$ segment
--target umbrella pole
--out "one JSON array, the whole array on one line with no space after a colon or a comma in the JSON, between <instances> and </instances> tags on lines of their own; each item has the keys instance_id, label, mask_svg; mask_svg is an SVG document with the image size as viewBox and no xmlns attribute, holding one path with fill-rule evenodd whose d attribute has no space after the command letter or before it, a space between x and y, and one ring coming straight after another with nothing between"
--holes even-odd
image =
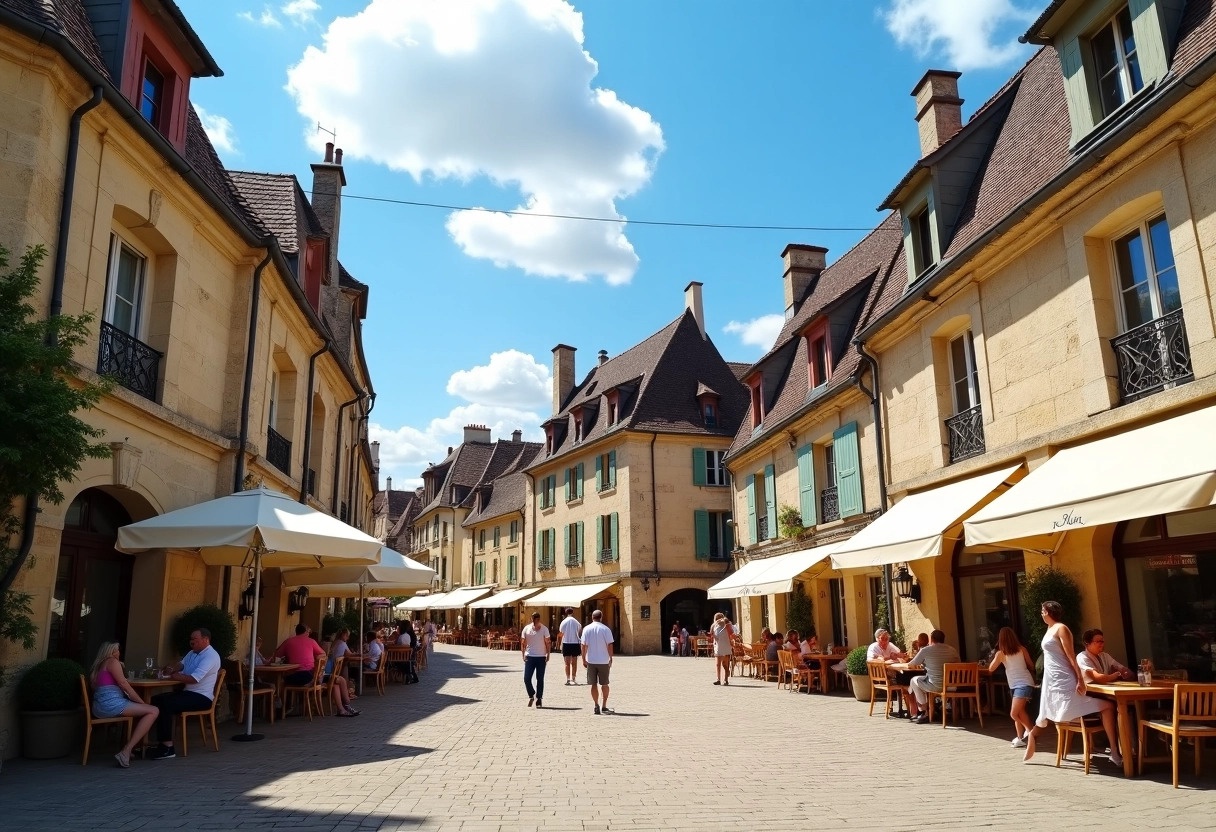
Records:
<instances>
[{"instance_id":1,"label":"umbrella pole","mask_svg":"<svg viewBox=\"0 0 1216 832\"><path fill-rule=\"evenodd\" d=\"M359 610L360 632L359 636L360 646L360 655L363 655L364 646L362 624L364 620L364 584L360 583L359 588L360 593L359 600ZM358 695L363 696L363 691L364 671L366 667L366 657L360 664L360 668L358 688Z\"/></svg>"},{"instance_id":2,"label":"umbrella pole","mask_svg":"<svg viewBox=\"0 0 1216 832\"><path fill-rule=\"evenodd\" d=\"M252 728L256 661L255 663L258 615L260 604L260 588L262 547L260 542L253 545L254 563L254 599L252 611L249 662L249 671L247 699L245 733L231 737L235 741L251 742L262 740L265 735L253 733ZM272 701L271 708L275 707Z\"/></svg>"}]
</instances>

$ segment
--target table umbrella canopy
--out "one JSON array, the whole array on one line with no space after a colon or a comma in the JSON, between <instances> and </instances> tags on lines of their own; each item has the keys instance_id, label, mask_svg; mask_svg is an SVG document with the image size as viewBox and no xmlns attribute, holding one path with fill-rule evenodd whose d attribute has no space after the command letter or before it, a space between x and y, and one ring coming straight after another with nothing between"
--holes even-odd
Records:
<instances>
[{"instance_id":1,"label":"table umbrella canopy","mask_svg":"<svg viewBox=\"0 0 1216 832\"><path fill-rule=\"evenodd\" d=\"M384 546L379 564L326 566L321 568L283 569L284 585L291 587L306 585L313 596L337 598L360 597L361 589L367 592L400 594L430 588L436 574L434 570Z\"/></svg>"},{"instance_id":2,"label":"table umbrella canopy","mask_svg":"<svg viewBox=\"0 0 1216 832\"><path fill-rule=\"evenodd\" d=\"M378 540L331 516L315 510L279 492L261 488L240 492L177 510L119 528L116 550L131 553L161 548L194 550L209 565L252 566L254 547L262 547L262 565L277 567L315 567L336 564L356 565L379 563L382 544Z\"/></svg>"}]
</instances>

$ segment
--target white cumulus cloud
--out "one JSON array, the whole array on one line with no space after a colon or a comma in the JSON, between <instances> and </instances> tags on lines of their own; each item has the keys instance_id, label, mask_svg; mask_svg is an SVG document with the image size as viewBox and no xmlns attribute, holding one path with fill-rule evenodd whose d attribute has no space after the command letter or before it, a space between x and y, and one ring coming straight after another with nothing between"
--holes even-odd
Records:
<instances>
[{"instance_id":1,"label":"white cumulus cloud","mask_svg":"<svg viewBox=\"0 0 1216 832\"><path fill-rule=\"evenodd\" d=\"M489 364L455 372L450 378L446 388L448 393L474 403L517 408L532 409L542 408L550 401L552 385L549 368L536 361L531 355L515 350L491 354Z\"/></svg>"},{"instance_id":2,"label":"white cumulus cloud","mask_svg":"<svg viewBox=\"0 0 1216 832\"><path fill-rule=\"evenodd\" d=\"M314 0L291 0L280 7L281 13L298 25L303 25L314 22L316 13L320 10L320 5Z\"/></svg>"},{"instance_id":3,"label":"white cumulus cloud","mask_svg":"<svg viewBox=\"0 0 1216 832\"><path fill-rule=\"evenodd\" d=\"M367 159L410 174L416 181L485 179L521 198L517 214L483 211L458 211L449 216L446 230L467 255L536 275L582 281L599 275L612 284L629 283L640 261L627 237L617 202L647 185L664 145L661 128L647 113L620 100L615 92L592 85L599 67L583 47L582 16L563 0L373 0L358 15L336 18L327 29L322 48L309 47L298 64L289 70L288 88L309 124L323 123L336 129L348 156ZM535 217L540 214L605 217L611 222L589 222Z\"/></svg>"},{"instance_id":4,"label":"white cumulus cloud","mask_svg":"<svg viewBox=\"0 0 1216 832\"><path fill-rule=\"evenodd\" d=\"M784 324L784 316L780 314L767 314L745 322L732 320L723 327L724 332L738 335L743 344L758 347L763 350L767 350L772 347Z\"/></svg>"},{"instance_id":5,"label":"white cumulus cloud","mask_svg":"<svg viewBox=\"0 0 1216 832\"><path fill-rule=\"evenodd\" d=\"M237 153L235 133L232 123L226 118L217 114L210 113L195 102L194 107L205 131L217 151L232 154Z\"/></svg>"},{"instance_id":6,"label":"white cumulus cloud","mask_svg":"<svg viewBox=\"0 0 1216 832\"><path fill-rule=\"evenodd\" d=\"M269 28L281 28L282 25L269 6L264 6L261 12L247 11L238 12L238 17L247 21Z\"/></svg>"},{"instance_id":7,"label":"white cumulus cloud","mask_svg":"<svg viewBox=\"0 0 1216 832\"><path fill-rule=\"evenodd\" d=\"M1043 4L1016 2L1012 0L893 0L882 13L887 29L901 46L912 48L921 59L935 53L943 53L948 65L944 68L962 71L1000 66L1020 56L1025 56L1029 48L1017 42L1017 38L1036 17Z\"/></svg>"}]
</instances>

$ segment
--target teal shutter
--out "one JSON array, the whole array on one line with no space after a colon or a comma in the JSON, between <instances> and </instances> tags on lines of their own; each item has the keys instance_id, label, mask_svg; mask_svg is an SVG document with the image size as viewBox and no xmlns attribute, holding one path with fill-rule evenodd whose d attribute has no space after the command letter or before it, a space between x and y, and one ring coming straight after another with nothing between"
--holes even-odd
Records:
<instances>
[{"instance_id":1,"label":"teal shutter","mask_svg":"<svg viewBox=\"0 0 1216 832\"><path fill-rule=\"evenodd\" d=\"M604 490L603 456L597 456L595 460L596 491L598 492Z\"/></svg>"},{"instance_id":2,"label":"teal shutter","mask_svg":"<svg viewBox=\"0 0 1216 832\"><path fill-rule=\"evenodd\" d=\"M565 499L568 502L572 500L571 477L571 469L568 468L564 470L564 477Z\"/></svg>"},{"instance_id":3,"label":"teal shutter","mask_svg":"<svg viewBox=\"0 0 1216 832\"><path fill-rule=\"evenodd\" d=\"M836 466L836 481L841 519L863 512L863 500L860 470L859 447L856 422L851 422L834 432L833 438Z\"/></svg>"},{"instance_id":4,"label":"teal shutter","mask_svg":"<svg viewBox=\"0 0 1216 832\"><path fill-rule=\"evenodd\" d=\"M548 537L549 555L550 563L554 563L556 550L556 528L550 528L548 531Z\"/></svg>"},{"instance_id":5,"label":"teal shutter","mask_svg":"<svg viewBox=\"0 0 1216 832\"><path fill-rule=\"evenodd\" d=\"M547 507L547 477L537 480L538 494L538 500L541 508L543 509Z\"/></svg>"},{"instance_id":6,"label":"teal shutter","mask_svg":"<svg viewBox=\"0 0 1216 832\"><path fill-rule=\"evenodd\" d=\"M707 560L710 556L710 519L709 512L705 510L694 510L695 541L695 557L699 560Z\"/></svg>"},{"instance_id":7,"label":"teal shutter","mask_svg":"<svg viewBox=\"0 0 1216 832\"><path fill-rule=\"evenodd\" d=\"M584 561L584 525L583 521L579 521L575 524L576 540L577 565L582 565Z\"/></svg>"},{"instance_id":8,"label":"teal shutter","mask_svg":"<svg viewBox=\"0 0 1216 832\"><path fill-rule=\"evenodd\" d=\"M542 530L538 530L537 533L535 554L535 558L538 565L543 562L544 558L543 556L544 552L545 532Z\"/></svg>"},{"instance_id":9,"label":"teal shutter","mask_svg":"<svg viewBox=\"0 0 1216 832\"><path fill-rule=\"evenodd\" d=\"M596 560L600 561L602 553L604 549L603 532L603 516L600 516L596 522L596 547L595 552Z\"/></svg>"},{"instance_id":10,"label":"teal shutter","mask_svg":"<svg viewBox=\"0 0 1216 832\"><path fill-rule=\"evenodd\" d=\"M750 541L753 544L758 543L758 528L756 508L755 481L755 474L748 474L746 478L746 487Z\"/></svg>"},{"instance_id":11,"label":"teal shutter","mask_svg":"<svg viewBox=\"0 0 1216 832\"><path fill-rule=\"evenodd\" d=\"M775 467L771 464L765 466L764 473L765 507L770 539L776 539L778 535L775 486Z\"/></svg>"},{"instance_id":12,"label":"teal shutter","mask_svg":"<svg viewBox=\"0 0 1216 832\"><path fill-rule=\"evenodd\" d=\"M579 463L576 467L576 492L575 497L581 499L584 495L584 467L583 463Z\"/></svg>"},{"instance_id":13,"label":"teal shutter","mask_svg":"<svg viewBox=\"0 0 1216 832\"><path fill-rule=\"evenodd\" d=\"M567 564L570 562L571 544L571 525L568 524L563 527L563 550L564 560Z\"/></svg>"},{"instance_id":14,"label":"teal shutter","mask_svg":"<svg viewBox=\"0 0 1216 832\"><path fill-rule=\"evenodd\" d=\"M616 452L614 450L609 452L608 457L608 470L607 475L609 488L615 488L617 484L616 457Z\"/></svg>"},{"instance_id":15,"label":"teal shutter","mask_svg":"<svg viewBox=\"0 0 1216 832\"><path fill-rule=\"evenodd\" d=\"M797 458L801 521L804 528L817 525L817 504L814 471L814 464L813 445L808 443L797 450Z\"/></svg>"},{"instance_id":16,"label":"teal shutter","mask_svg":"<svg viewBox=\"0 0 1216 832\"><path fill-rule=\"evenodd\" d=\"M500 534L500 526L495 526L493 530L493 545L495 549L499 548L501 539Z\"/></svg>"},{"instance_id":17,"label":"teal shutter","mask_svg":"<svg viewBox=\"0 0 1216 832\"><path fill-rule=\"evenodd\" d=\"M620 557L619 516L617 512L612 512L610 523L612 560L619 561Z\"/></svg>"},{"instance_id":18,"label":"teal shutter","mask_svg":"<svg viewBox=\"0 0 1216 832\"><path fill-rule=\"evenodd\" d=\"M508 560L508 583L515 583L516 579L516 556L510 556Z\"/></svg>"},{"instance_id":19,"label":"teal shutter","mask_svg":"<svg viewBox=\"0 0 1216 832\"><path fill-rule=\"evenodd\" d=\"M724 529L723 538L726 552L728 557L730 552L734 550L734 541L733 524L729 522L724 522ZM724 521L730 521L732 518L731 512L724 515Z\"/></svg>"},{"instance_id":20,"label":"teal shutter","mask_svg":"<svg viewBox=\"0 0 1216 832\"><path fill-rule=\"evenodd\" d=\"M707 484L706 459L706 450L703 448L695 448L692 450L693 466L693 484L696 486L704 486Z\"/></svg>"}]
</instances>

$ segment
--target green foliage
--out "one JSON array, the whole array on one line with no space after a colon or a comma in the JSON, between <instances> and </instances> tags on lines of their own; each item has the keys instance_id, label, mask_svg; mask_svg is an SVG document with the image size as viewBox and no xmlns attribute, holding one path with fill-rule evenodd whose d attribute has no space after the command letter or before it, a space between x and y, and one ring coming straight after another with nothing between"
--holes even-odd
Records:
<instances>
[{"instance_id":1,"label":"green foliage","mask_svg":"<svg viewBox=\"0 0 1216 832\"><path fill-rule=\"evenodd\" d=\"M874 615L874 629L887 628L888 610L887 602L885 594L879 594ZM901 627L896 628L890 628L891 641L902 650L906 649L906 638L904 629Z\"/></svg>"},{"instance_id":2,"label":"green foliage","mask_svg":"<svg viewBox=\"0 0 1216 832\"><path fill-rule=\"evenodd\" d=\"M1056 601L1063 606L1063 622L1073 631L1075 640L1079 635L1081 596L1080 587L1069 574L1051 565L1045 565L1028 574L1019 589L1024 619L1029 625L1029 642L1027 646L1033 653L1037 653L1047 628L1040 614L1042 604L1047 601Z\"/></svg>"},{"instance_id":3,"label":"green foliage","mask_svg":"<svg viewBox=\"0 0 1216 832\"><path fill-rule=\"evenodd\" d=\"M81 705L79 677L87 672L74 660L60 658L43 660L32 667L21 680L18 686L19 709L27 711L54 711L73 710Z\"/></svg>"},{"instance_id":4,"label":"green foliage","mask_svg":"<svg viewBox=\"0 0 1216 832\"><path fill-rule=\"evenodd\" d=\"M328 613L322 617L321 635L326 638L335 634L345 625L344 619L340 616Z\"/></svg>"},{"instance_id":5,"label":"green foliage","mask_svg":"<svg viewBox=\"0 0 1216 832\"><path fill-rule=\"evenodd\" d=\"M802 520L798 509L789 505L784 505L780 507L777 517L780 535L785 538L793 538L798 536L805 530L802 524Z\"/></svg>"},{"instance_id":6,"label":"green foliage","mask_svg":"<svg viewBox=\"0 0 1216 832\"><path fill-rule=\"evenodd\" d=\"M206 628L211 632L211 645L222 658L231 657L236 648L237 630L231 614L217 606L209 604L202 604L187 610L174 621L171 631L171 642L175 649L183 656L190 651L189 641L190 635L195 629Z\"/></svg>"},{"instance_id":7,"label":"green foliage","mask_svg":"<svg viewBox=\"0 0 1216 832\"><path fill-rule=\"evenodd\" d=\"M801 584L796 584L787 607L786 624L787 629L796 629L802 638L815 634L812 601L806 594Z\"/></svg>"},{"instance_id":8,"label":"green foliage","mask_svg":"<svg viewBox=\"0 0 1216 832\"><path fill-rule=\"evenodd\" d=\"M352 607L347 609L342 613L341 617L343 625L350 628L352 634L357 634L366 631L367 627L361 626L358 607Z\"/></svg>"},{"instance_id":9,"label":"green foliage","mask_svg":"<svg viewBox=\"0 0 1216 832\"><path fill-rule=\"evenodd\" d=\"M866 662L868 647L863 646L852 649L846 656L846 672L851 675L859 676L868 674Z\"/></svg>"}]
</instances>

